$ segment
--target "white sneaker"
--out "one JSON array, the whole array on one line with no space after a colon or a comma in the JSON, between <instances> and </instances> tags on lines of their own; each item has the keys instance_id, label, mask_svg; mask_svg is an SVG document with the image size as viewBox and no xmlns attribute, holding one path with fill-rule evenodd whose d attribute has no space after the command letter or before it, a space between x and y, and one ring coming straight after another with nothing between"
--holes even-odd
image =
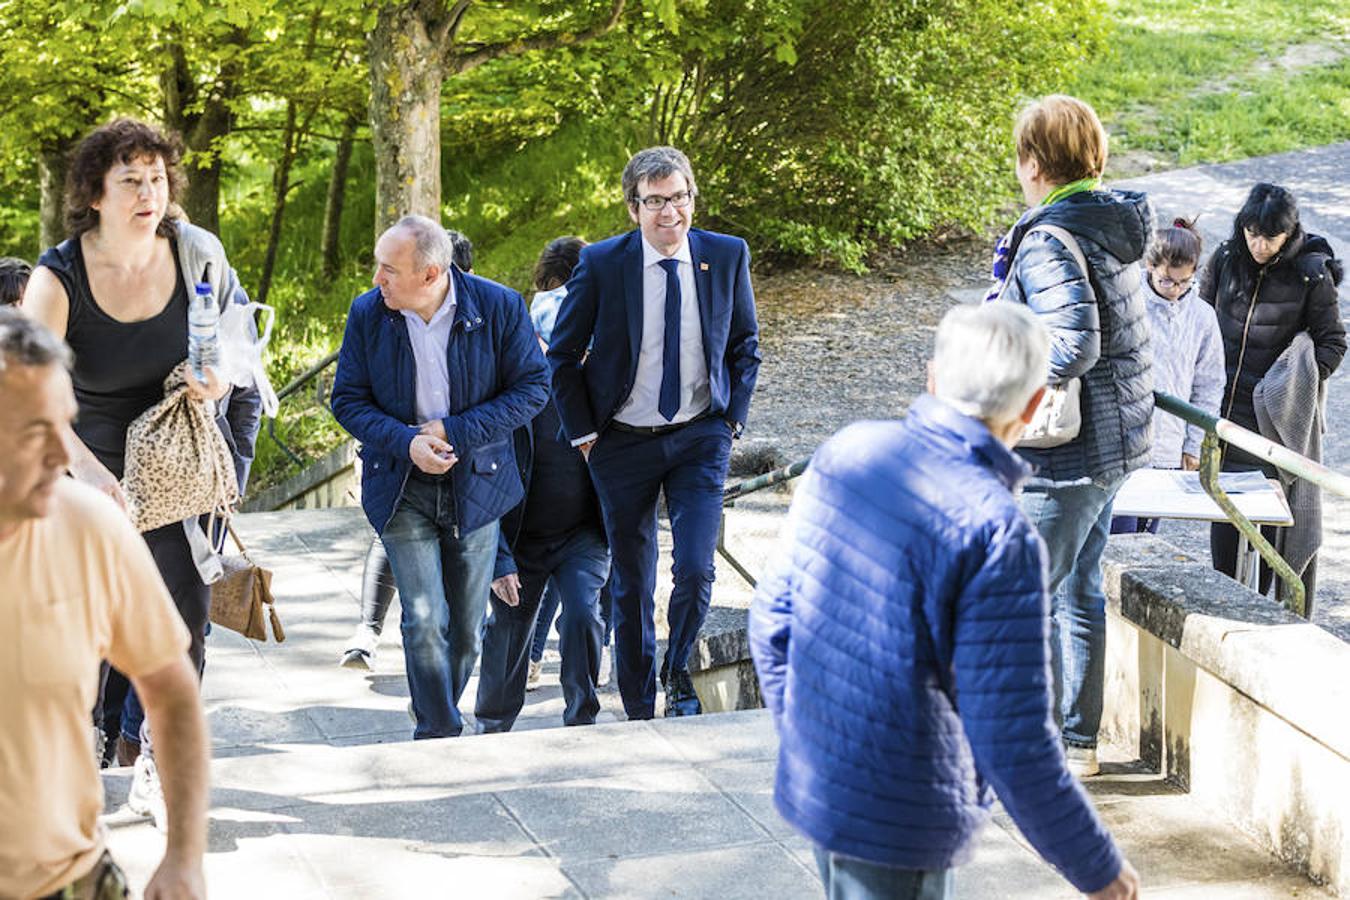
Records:
<instances>
[{"instance_id":1,"label":"white sneaker","mask_svg":"<svg viewBox=\"0 0 1350 900\"><path fill-rule=\"evenodd\" d=\"M1070 746L1066 748L1066 757L1069 771L1079 779L1098 775L1100 771L1096 748L1082 748Z\"/></svg>"},{"instance_id":2,"label":"white sneaker","mask_svg":"<svg viewBox=\"0 0 1350 900\"><path fill-rule=\"evenodd\" d=\"M526 686L526 691L531 691L535 690L539 687L542 673L542 661L535 661L531 660L529 664Z\"/></svg>"},{"instance_id":3,"label":"white sneaker","mask_svg":"<svg viewBox=\"0 0 1350 900\"><path fill-rule=\"evenodd\" d=\"M154 761L150 753L142 752L137 758L133 768L133 777L127 801L128 808L136 815L151 817L155 826L162 834L167 828L167 815L161 784Z\"/></svg>"},{"instance_id":4,"label":"white sneaker","mask_svg":"<svg viewBox=\"0 0 1350 900\"><path fill-rule=\"evenodd\" d=\"M342 667L366 670L372 669L376 651L381 636L363 622L358 627L344 652L339 664Z\"/></svg>"},{"instance_id":5,"label":"white sneaker","mask_svg":"<svg viewBox=\"0 0 1350 900\"><path fill-rule=\"evenodd\" d=\"M601 655L596 684L597 687L605 687L609 685L611 679L612 669L612 652L609 647L601 647Z\"/></svg>"}]
</instances>

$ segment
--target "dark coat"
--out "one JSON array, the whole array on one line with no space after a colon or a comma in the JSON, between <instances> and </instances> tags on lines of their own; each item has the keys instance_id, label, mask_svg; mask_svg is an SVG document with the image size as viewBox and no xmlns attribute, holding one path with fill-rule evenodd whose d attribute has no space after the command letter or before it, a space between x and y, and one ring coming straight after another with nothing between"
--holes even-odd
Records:
<instances>
[{"instance_id":1,"label":"dark coat","mask_svg":"<svg viewBox=\"0 0 1350 900\"><path fill-rule=\"evenodd\" d=\"M1253 389L1300 331L1307 331L1312 339L1318 371L1324 380L1338 367L1347 350L1346 334L1339 310L1337 288L1343 276L1343 267L1324 238L1304 232L1300 226L1290 237L1278 255L1264 266L1256 266L1244 246L1235 246L1232 238L1218 247L1206 264L1199 289L1201 298L1215 307L1225 350L1227 380L1219 415L1254 431L1259 430L1252 400Z\"/></svg>"},{"instance_id":2,"label":"dark coat","mask_svg":"<svg viewBox=\"0 0 1350 900\"><path fill-rule=\"evenodd\" d=\"M1149 464L1153 394L1148 313L1139 263L1151 234L1153 213L1145 194L1126 191L1092 191L1075 194L1025 215L1014 230L1011 248L1013 259L1006 298L1027 304L1051 332L1050 383L1080 376L1083 426L1077 439L1053 449L1018 451L1037 468L1037 478L1061 483L1089 479L1104 485ZM1089 284L1072 254L1056 237L1044 232L1027 233L1035 224L1057 225L1075 236L1091 270Z\"/></svg>"},{"instance_id":3,"label":"dark coat","mask_svg":"<svg viewBox=\"0 0 1350 900\"><path fill-rule=\"evenodd\" d=\"M521 296L508 288L452 268L457 303L447 348L450 378L450 414L442 420L448 440L459 460L449 473L454 495L454 527L463 534L493 521L519 502L524 492L512 441L513 431L529 422L548 400L548 372ZM332 412L340 424L362 444L362 505L374 529L381 533L393 514L412 466L408 450L418 431L415 402L415 361L403 314L387 308L377 288L354 299L348 318L332 395Z\"/></svg>"},{"instance_id":4,"label":"dark coat","mask_svg":"<svg viewBox=\"0 0 1350 900\"><path fill-rule=\"evenodd\" d=\"M750 615L749 637L764 699L781 735L774 797L781 816L811 840L830 851L890 866L929 870L951 868L969 858L991 802L990 785L1030 843L1082 892L1098 891L1118 874L1121 857L1067 766L1052 715L1044 545L1011 493L1030 470L979 422L924 394L901 422L860 422L846 428L819 449L792 503L779 555L757 589Z\"/></svg>"},{"instance_id":5,"label":"dark coat","mask_svg":"<svg viewBox=\"0 0 1350 900\"><path fill-rule=\"evenodd\" d=\"M555 400L568 438L573 440L602 431L631 392L636 375L642 334L643 309L642 244L640 232L636 230L584 247L561 304L548 351ZM710 413L744 425L760 364L757 323L749 270L749 249L742 239L692 228L688 236L695 277L710 391Z\"/></svg>"}]
</instances>

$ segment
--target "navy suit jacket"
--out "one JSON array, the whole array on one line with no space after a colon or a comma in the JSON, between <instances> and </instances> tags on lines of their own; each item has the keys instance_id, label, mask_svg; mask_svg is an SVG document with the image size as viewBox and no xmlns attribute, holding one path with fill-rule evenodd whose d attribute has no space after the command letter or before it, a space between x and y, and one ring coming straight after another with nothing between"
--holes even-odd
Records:
<instances>
[{"instance_id":1,"label":"navy suit jacket","mask_svg":"<svg viewBox=\"0 0 1350 900\"><path fill-rule=\"evenodd\" d=\"M450 470L455 526L466 533L497 519L521 500L524 490L514 453L513 431L531 421L548 400L548 374L522 298L513 290L462 271L452 268L457 304L447 346L450 412L442 421L448 439L460 461ZM351 305L331 397L331 409L339 424L362 444L362 505L372 526L381 534L394 513L412 468L408 449L418 432L416 409L416 363L403 314L389 309L377 287L358 296Z\"/></svg>"},{"instance_id":2,"label":"navy suit jacket","mask_svg":"<svg viewBox=\"0 0 1350 900\"><path fill-rule=\"evenodd\" d=\"M640 230L633 231L584 247L562 301L547 354L552 371L553 395L569 441L604 430L630 394L636 375L643 327L643 251ZM749 248L742 239L692 228L688 233L711 396L710 412L732 422L745 423L760 363L757 322L749 271Z\"/></svg>"}]
</instances>

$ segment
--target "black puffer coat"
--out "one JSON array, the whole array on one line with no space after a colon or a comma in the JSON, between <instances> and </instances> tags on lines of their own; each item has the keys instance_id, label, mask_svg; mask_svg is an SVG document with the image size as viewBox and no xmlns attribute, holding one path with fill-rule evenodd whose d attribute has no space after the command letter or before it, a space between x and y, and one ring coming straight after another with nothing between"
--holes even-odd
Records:
<instances>
[{"instance_id":1,"label":"black puffer coat","mask_svg":"<svg viewBox=\"0 0 1350 900\"><path fill-rule=\"evenodd\" d=\"M1343 267L1324 238L1304 232L1299 226L1276 257L1262 267L1255 264L1244 247L1230 239L1217 248L1206 265L1199 289L1201 298L1215 307L1225 349L1227 380L1219 414L1252 431L1258 430L1252 399L1253 389L1299 331L1307 331L1314 342L1315 358L1323 380L1337 369L1347 350L1346 332L1339 311L1337 287L1343 277Z\"/></svg>"},{"instance_id":2,"label":"black puffer coat","mask_svg":"<svg viewBox=\"0 0 1350 900\"><path fill-rule=\"evenodd\" d=\"M1153 212L1145 194L1125 191L1094 191L1075 194L1025 216L1013 231L1011 280L1004 298L1026 303L1051 332L1050 382L1081 376L1083 426L1077 439L1047 450L1018 450L1037 470L1036 478L1055 482L1092 481L1106 485L1132 470L1149 465L1153 389L1148 316L1139 263L1152 230ZM1070 251L1049 233L1026 231L1042 223L1059 226L1075 236L1090 267L1091 289Z\"/></svg>"}]
</instances>

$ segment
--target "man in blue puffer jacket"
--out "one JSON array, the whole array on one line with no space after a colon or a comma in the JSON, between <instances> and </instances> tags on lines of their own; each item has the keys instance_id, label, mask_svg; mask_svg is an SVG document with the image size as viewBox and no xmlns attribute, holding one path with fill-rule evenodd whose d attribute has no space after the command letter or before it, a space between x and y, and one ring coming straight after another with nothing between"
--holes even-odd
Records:
<instances>
[{"instance_id":1,"label":"man in blue puffer jacket","mask_svg":"<svg viewBox=\"0 0 1350 900\"><path fill-rule=\"evenodd\" d=\"M1051 712L1045 550L1012 494L1030 470L1011 450L1043 395L1050 339L1031 313L1016 304L953 308L939 327L929 389L901 422L857 422L821 447L793 501L779 557L757 591L750 615L750 639L763 695L781 736L774 800L781 815L814 843L828 897L948 897L954 867L966 861L991 803L990 785L1031 844L1080 891L1111 899L1137 897L1137 875L1122 858L1067 766Z\"/></svg>"},{"instance_id":2,"label":"man in blue puffer jacket","mask_svg":"<svg viewBox=\"0 0 1350 900\"><path fill-rule=\"evenodd\" d=\"M349 313L332 396L332 410L339 423L362 444L362 506L387 550L401 599L403 643L417 739L460 735L463 725L457 704L475 664L497 549L500 517L522 500L523 488L511 438L513 431L531 421L549 399L548 374L521 296L511 290L453 267L451 242L440 225L422 216L407 216L384 233L376 244L376 288L356 298Z\"/></svg>"}]
</instances>

